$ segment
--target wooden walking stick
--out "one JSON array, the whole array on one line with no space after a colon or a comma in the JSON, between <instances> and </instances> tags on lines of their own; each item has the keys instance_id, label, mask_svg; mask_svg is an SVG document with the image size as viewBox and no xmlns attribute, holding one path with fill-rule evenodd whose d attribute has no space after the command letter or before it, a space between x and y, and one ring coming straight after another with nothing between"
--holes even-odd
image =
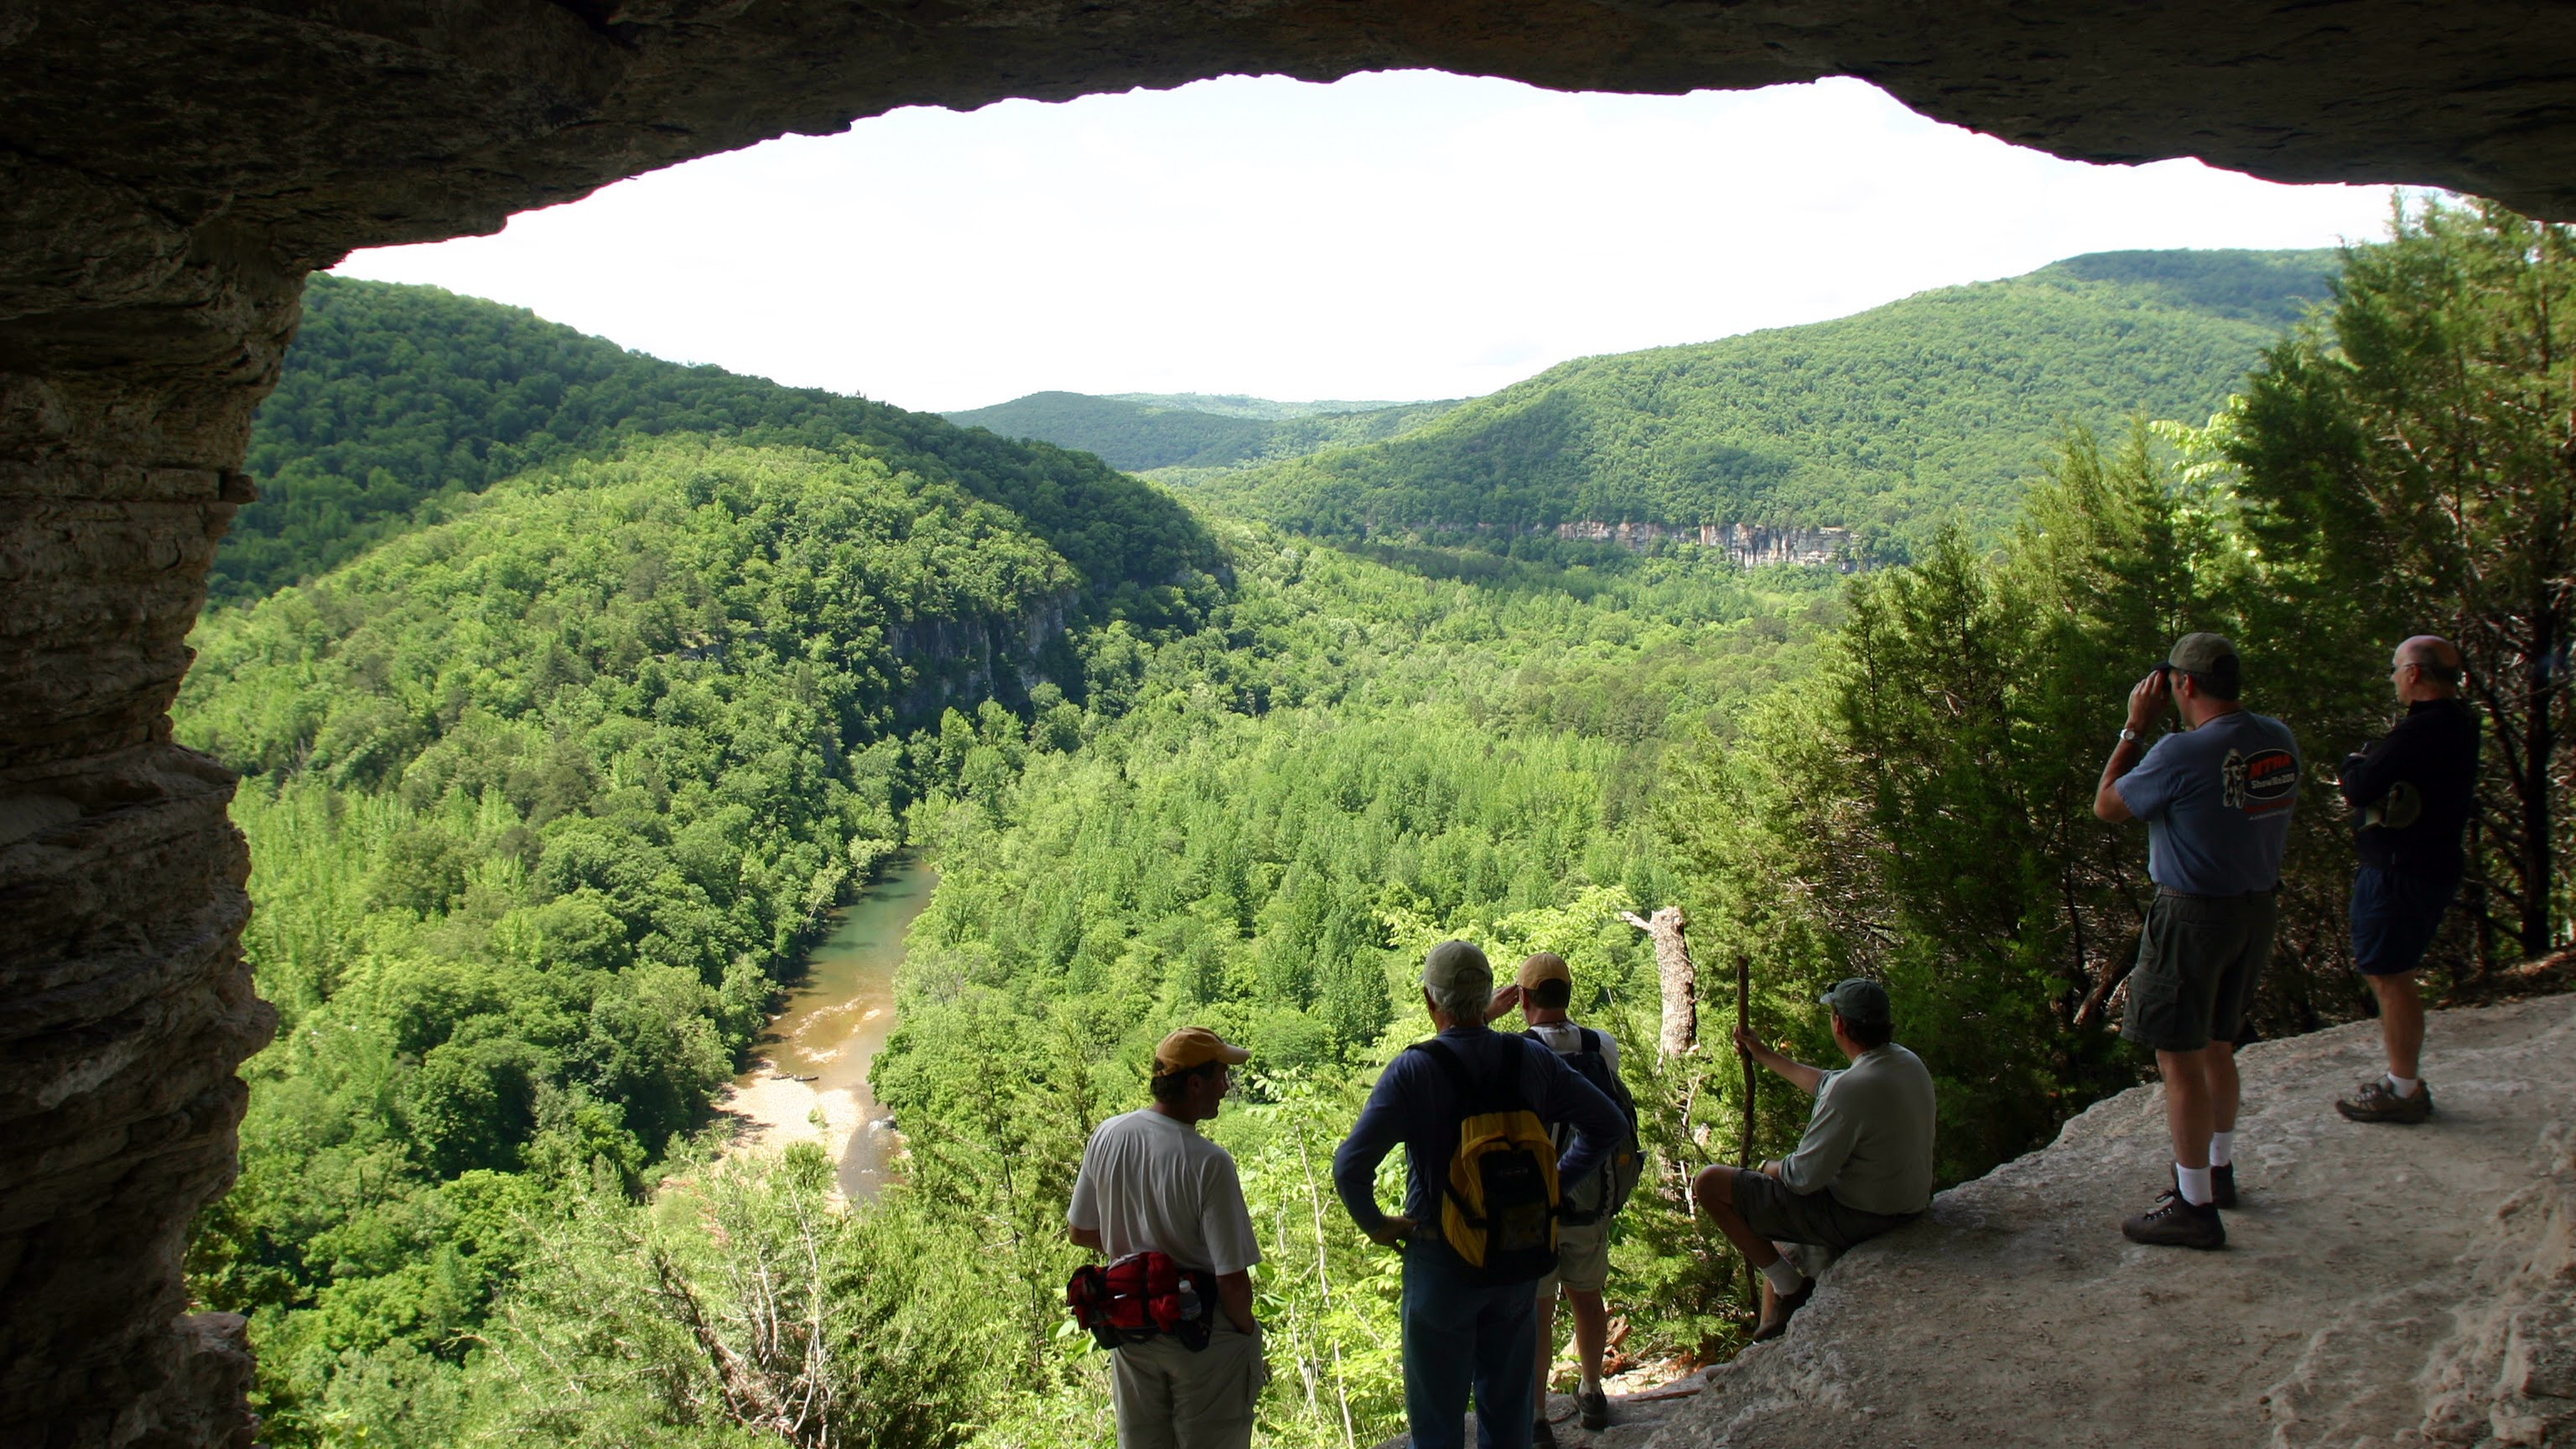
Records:
<instances>
[{"instance_id":1,"label":"wooden walking stick","mask_svg":"<svg viewBox=\"0 0 2576 1449\"><path fill-rule=\"evenodd\" d=\"M1753 1145L1755 1122L1756 1067L1751 1053L1738 1049L1744 1075L1743 1122L1737 1166L1748 1169L1753 1166ZM1737 1027L1739 1032L1749 1031L1749 957L1739 952L1736 958L1737 1009Z\"/></svg>"},{"instance_id":2,"label":"wooden walking stick","mask_svg":"<svg viewBox=\"0 0 2576 1449\"><path fill-rule=\"evenodd\" d=\"M1757 1081L1756 1065L1753 1056L1739 1044L1738 1053L1744 1075L1743 1118L1737 1163L1739 1169L1750 1170L1754 1167L1753 1151ZM1739 951L1735 959L1737 992L1737 1030L1749 1033L1749 956ZM1759 1317L1762 1310L1762 1285L1750 1259L1746 1257L1744 1264L1747 1307Z\"/></svg>"}]
</instances>

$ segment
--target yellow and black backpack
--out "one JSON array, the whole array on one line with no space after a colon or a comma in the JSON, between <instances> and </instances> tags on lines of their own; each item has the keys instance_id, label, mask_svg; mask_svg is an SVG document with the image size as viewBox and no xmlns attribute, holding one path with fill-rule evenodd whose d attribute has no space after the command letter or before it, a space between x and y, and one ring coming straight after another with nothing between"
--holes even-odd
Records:
<instances>
[{"instance_id":1,"label":"yellow and black backpack","mask_svg":"<svg viewBox=\"0 0 2576 1449\"><path fill-rule=\"evenodd\" d=\"M1555 1149L1547 1129L1523 1098L1518 1049L1505 1053L1498 1082L1480 1085L1465 1054L1453 1043L1437 1038L1414 1045L1442 1067L1457 1089L1460 1120L1443 1187L1441 1225L1444 1239L1470 1269L1490 1283L1533 1281L1555 1269L1559 1195Z\"/></svg>"}]
</instances>

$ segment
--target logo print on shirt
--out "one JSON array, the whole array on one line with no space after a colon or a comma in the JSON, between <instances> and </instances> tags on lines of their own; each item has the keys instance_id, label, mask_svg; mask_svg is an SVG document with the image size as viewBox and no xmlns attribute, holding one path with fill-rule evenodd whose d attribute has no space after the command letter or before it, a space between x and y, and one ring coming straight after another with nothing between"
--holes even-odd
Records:
<instances>
[{"instance_id":1,"label":"logo print on shirt","mask_svg":"<svg viewBox=\"0 0 2576 1449\"><path fill-rule=\"evenodd\" d=\"M2299 780L2295 760L2289 751L2276 748L2261 750L2250 756L2231 749L2221 763L2222 801L2227 807L2240 809L2253 816L2290 808Z\"/></svg>"}]
</instances>

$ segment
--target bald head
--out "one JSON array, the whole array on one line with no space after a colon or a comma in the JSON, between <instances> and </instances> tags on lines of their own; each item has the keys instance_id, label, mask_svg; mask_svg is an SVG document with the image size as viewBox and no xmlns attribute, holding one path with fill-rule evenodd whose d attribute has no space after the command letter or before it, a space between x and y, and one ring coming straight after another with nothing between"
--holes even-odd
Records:
<instances>
[{"instance_id":1,"label":"bald head","mask_svg":"<svg viewBox=\"0 0 2576 1449\"><path fill-rule=\"evenodd\" d=\"M2459 649L2439 636L2421 635L2408 638L2395 648L2391 670L2401 702L2446 698L2456 693L2464 664Z\"/></svg>"}]
</instances>

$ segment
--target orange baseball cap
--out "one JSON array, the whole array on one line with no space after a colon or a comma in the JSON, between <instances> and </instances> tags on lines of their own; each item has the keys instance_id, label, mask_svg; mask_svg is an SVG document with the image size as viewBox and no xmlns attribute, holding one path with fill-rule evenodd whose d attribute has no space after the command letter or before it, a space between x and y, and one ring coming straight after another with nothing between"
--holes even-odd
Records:
<instances>
[{"instance_id":1,"label":"orange baseball cap","mask_svg":"<svg viewBox=\"0 0 2576 1449\"><path fill-rule=\"evenodd\" d=\"M1547 981L1562 981L1571 986L1570 969L1564 959L1554 953L1540 952L1528 956L1517 969L1515 979L1522 991L1528 991Z\"/></svg>"},{"instance_id":2,"label":"orange baseball cap","mask_svg":"<svg viewBox=\"0 0 2576 1449\"><path fill-rule=\"evenodd\" d=\"M1228 1044L1207 1028L1194 1026L1178 1029L1162 1040L1155 1052L1155 1072L1158 1076L1189 1070L1213 1061L1220 1061L1230 1065L1241 1065L1249 1060L1249 1052L1245 1049Z\"/></svg>"}]
</instances>

